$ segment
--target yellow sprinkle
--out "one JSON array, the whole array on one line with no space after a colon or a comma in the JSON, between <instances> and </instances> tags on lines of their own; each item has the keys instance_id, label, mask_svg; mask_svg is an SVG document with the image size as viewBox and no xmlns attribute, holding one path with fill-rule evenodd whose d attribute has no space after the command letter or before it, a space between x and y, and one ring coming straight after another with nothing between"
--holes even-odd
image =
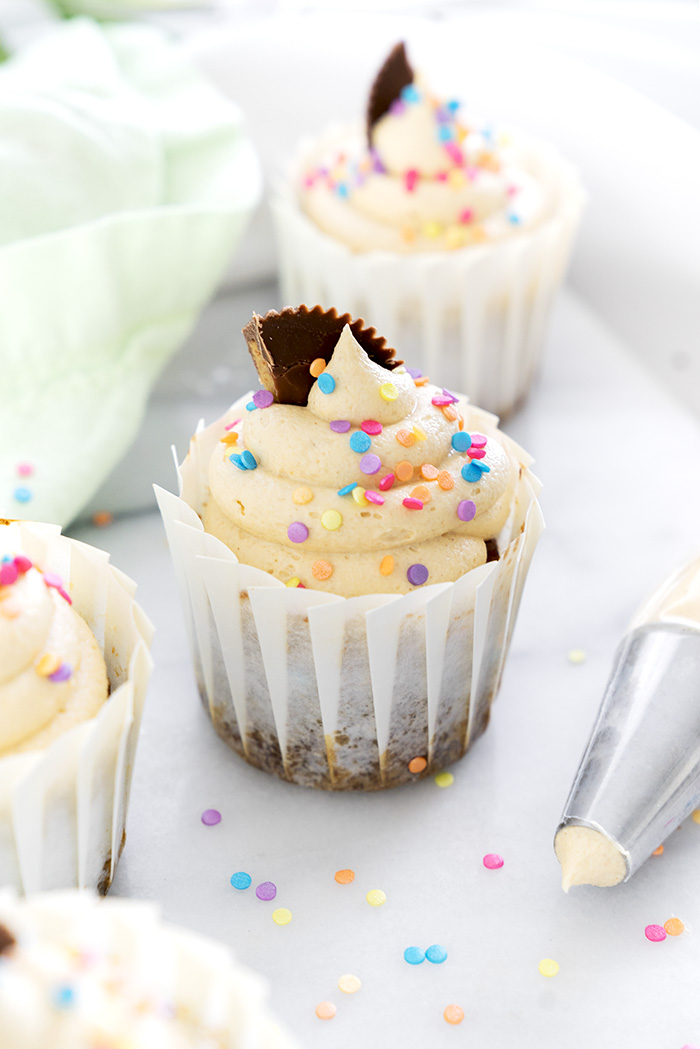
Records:
<instances>
[{"instance_id":1,"label":"yellow sprinkle","mask_svg":"<svg viewBox=\"0 0 700 1049\"><path fill-rule=\"evenodd\" d=\"M361 982L359 978L352 974L345 974L339 978L337 986L343 993L350 994L356 993L361 988Z\"/></svg>"},{"instance_id":2,"label":"yellow sprinkle","mask_svg":"<svg viewBox=\"0 0 700 1049\"><path fill-rule=\"evenodd\" d=\"M352 490L352 497L356 503L360 506L364 506L369 505L369 503L365 496L365 489L358 485L356 488Z\"/></svg>"},{"instance_id":3,"label":"yellow sprinkle","mask_svg":"<svg viewBox=\"0 0 700 1049\"><path fill-rule=\"evenodd\" d=\"M700 824L700 809L697 809L692 812L692 817L693 821L697 824Z\"/></svg>"},{"instance_id":4,"label":"yellow sprinkle","mask_svg":"<svg viewBox=\"0 0 700 1049\"><path fill-rule=\"evenodd\" d=\"M466 239L466 235L462 227L458 225L452 225L446 230L445 243L447 248L452 250L460 248L464 246Z\"/></svg>"},{"instance_id":5,"label":"yellow sprinkle","mask_svg":"<svg viewBox=\"0 0 700 1049\"><path fill-rule=\"evenodd\" d=\"M61 658L55 654L51 653L46 653L41 656L36 665L36 671L40 676L47 677L56 672L59 668L61 664Z\"/></svg>"},{"instance_id":6,"label":"yellow sprinkle","mask_svg":"<svg viewBox=\"0 0 700 1049\"><path fill-rule=\"evenodd\" d=\"M293 492L292 497L294 503L300 505L310 502L314 497L313 491L307 487L300 487Z\"/></svg>"},{"instance_id":7,"label":"yellow sprinkle","mask_svg":"<svg viewBox=\"0 0 700 1049\"><path fill-rule=\"evenodd\" d=\"M286 908L278 908L272 912L272 918L275 923L279 925L285 925L292 921L292 914L290 910Z\"/></svg>"},{"instance_id":8,"label":"yellow sprinkle","mask_svg":"<svg viewBox=\"0 0 700 1049\"><path fill-rule=\"evenodd\" d=\"M389 575L394 571L395 563L393 556L387 554L382 560L380 564L380 573L383 575Z\"/></svg>"},{"instance_id":9,"label":"yellow sprinkle","mask_svg":"<svg viewBox=\"0 0 700 1049\"><path fill-rule=\"evenodd\" d=\"M423 233L426 238L433 239L439 237L442 231L442 227L437 222L429 221L424 224L422 230Z\"/></svg>"},{"instance_id":10,"label":"yellow sprinkle","mask_svg":"<svg viewBox=\"0 0 700 1049\"><path fill-rule=\"evenodd\" d=\"M582 664L586 659L586 652L580 649L572 649L567 653L567 658L570 663L576 665Z\"/></svg>"},{"instance_id":11,"label":"yellow sprinkle","mask_svg":"<svg viewBox=\"0 0 700 1049\"><path fill-rule=\"evenodd\" d=\"M366 896L367 901L371 906L378 907L384 904L386 900L386 895L381 889L369 890Z\"/></svg>"},{"instance_id":12,"label":"yellow sprinkle","mask_svg":"<svg viewBox=\"0 0 700 1049\"><path fill-rule=\"evenodd\" d=\"M412 428L415 436L418 441L422 441L427 439L424 431L418 426L414 425Z\"/></svg>"},{"instance_id":13,"label":"yellow sprinkle","mask_svg":"<svg viewBox=\"0 0 700 1049\"><path fill-rule=\"evenodd\" d=\"M386 401L393 401L397 399L398 395L398 391L395 385L389 381L380 385L379 392L382 398Z\"/></svg>"},{"instance_id":14,"label":"yellow sprinkle","mask_svg":"<svg viewBox=\"0 0 700 1049\"><path fill-rule=\"evenodd\" d=\"M285 583L285 586L292 588L298 587L300 581L300 577L293 577Z\"/></svg>"},{"instance_id":15,"label":"yellow sprinkle","mask_svg":"<svg viewBox=\"0 0 700 1049\"><path fill-rule=\"evenodd\" d=\"M559 969L558 963L552 959L546 958L541 960L538 967L541 974L547 977L553 977L558 973Z\"/></svg>"},{"instance_id":16,"label":"yellow sprinkle","mask_svg":"<svg viewBox=\"0 0 700 1049\"><path fill-rule=\"evenodd\" d=\"M463 171L459 168L452 168L448 174L448 183L453 188L463 188L466 184L466 177Z\"/></svg>"},{"instance_id":17,"label":"yellow sprinkle","mask_svg":"<svg viewBox=\"0 0 700 1049\"><path fill-rule=\"evenodd\" d=\"M454 781L454 777L452 773L448 772L441 772L434 777L434 781L437 786L443 788L451 786Z\"/></svg>"},{"instance_id":18,"label":"yellow sprinkle","mask_svg":"<svg viewBox=\"0 0 700 1049\"><path fill-rule=\"evenodd\" d=\"M321 525L328 530L336 530L342 525L342 516L338 511L332 510L326 510L321 517Z\"/></svg>"}]
</instances>

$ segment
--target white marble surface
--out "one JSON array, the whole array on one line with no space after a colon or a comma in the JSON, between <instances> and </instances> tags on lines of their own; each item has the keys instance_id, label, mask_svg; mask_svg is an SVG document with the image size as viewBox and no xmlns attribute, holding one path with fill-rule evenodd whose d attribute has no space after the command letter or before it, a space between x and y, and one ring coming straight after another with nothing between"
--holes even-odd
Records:
<instances>
[{"instance_id":1,"label":"white marble surface","mask_svg":"<svg viewBox=\"0 0 700 1049\"><path fill-rule=\"evenodd\" d=\"M543 376L527 406L507 427L536 457L548 527L533 563L503 684L488 732L453 769L454 785L441 790L431 780L383 794L346 796L311 792L276 780L246 765L217 739L199 705L163 531L155 511L119 519L106 530L76 526L72 535L110 550L114 563L139 581L141 602L158 627L153 652L156 663L136 768L127 843L113 892L159 900L167 917L224 940L271 981L275 1009L307 1049L406 1046L541 1049L679 1049L700 1044L697 974L700 967L700 907L696 871L700 855L700 826L688 821L629 883L610 890L578 889L564 896L550 842L607 678L613 651L637 603L698 544L700 433L697 420L671 398L581 302L569 294L559 302ZM444 965L408 966L403 959L404 947L438 942L450 952ZM686 922L687 932L657 945L646 941L643 927L674 915ZM237 330L242 298L219 308L221 330ZM340 974L351 972L364 982L355 997L344 996L335 985ZM336 1002L339 1012L330 1024L316 1019L313 1008L323 998ZM274 905L256 900L254 886L267 879L279 886ZM441 1012L451 1002L461 1004L466 1016L460 1027L448 1027ZM252 874L253 886L242 894L229 886L229 876L240 869ZM538 962L552 956L562 967L553 980L539 975ZM292 924L278 928L270 918L275 905L291 909ZM222 824L206 829L199 816L209 806L222 811ZM487 851L504 855L504 868L488 872L480 862ZM383 888L388 901L376 910L365 902L366 891ZM345 866L357 872L352 886L338 886L332 875ZM580 667L567 662L567 652L578 647L588 654ZM250 290L245 307L260 308L261 290ZM145 484L150 463L131 466Z\"/></svg>"}]
</instances>

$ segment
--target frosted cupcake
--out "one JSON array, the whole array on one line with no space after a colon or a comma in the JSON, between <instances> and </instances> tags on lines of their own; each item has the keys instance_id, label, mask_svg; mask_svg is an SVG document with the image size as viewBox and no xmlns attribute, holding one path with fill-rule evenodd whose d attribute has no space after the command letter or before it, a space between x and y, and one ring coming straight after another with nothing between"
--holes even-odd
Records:
<instances>
[{"instance_id":1,"label":"frosted cupcake","mask_svg":"<svg viewBox=\"0 0 700 1049\"><path fill-rule=\"evenodd\" d=\"M461 755L486 726L511 635L523 582L541 527L536 481L529 471L530 458L497 428L497 419L404 365L374 330L335 311L301 308L254 318L244 331L264 388L236 402L225 416L196 435L181 470L181 498L158 493L190 623L201 695L217 732L249 762L292 781L330 789L380 789L436 772Z\"/></svg>"},{"instance_id":2,"label":"frosted cupcake","mask_svg":"<svg viewBox=\"0 0 700 1049\"><path fill-rule=\"evenodd\" d=\"M88 894L73 892L51 893L20 901L5 891L0 896L0 1028L4 1049L158 1049L292 1049L292 1040L279 1029L264 1009L265 985L255 974L236 963L227 948L159 920L154 907L130 901L96 899Z\"/></svg>"},{"instance_id":3,"label":"frosted cupcake","mask_svg":"<svg viewBox=\"0 0 700 1049\"><path fill-rule=\"evenodd\" d=\"M62 536L56 526L4 521L0 523L0 884L13 885L27 892L56 887L88 887L106 893L125 840L125 822L133 760L150 665L151 625L133 600L134 585L109 565L107 555Z\"/></svg>"},{"instance_id":4,"label":"frosted cupcake","mask_svg":"<svg viewBox=\"0 0 700 1049\"><path fill-rule=\"evenodd\" d=\"M584 197L575 171L550 146L523 135L480 127L463 117L458 101L436 99L410 66L401 43L388 56L370 92L366 126L331 128L316 141L301 143L293 165L290 185L279 191L273 206L277 229L284 300L346 304L354 315L371 315L389 339L416 352L418 364L463 388L481 405L502 415L512 410L526 394L538 367L549 306L564 274Z\"/></svg>"}]
</instances>

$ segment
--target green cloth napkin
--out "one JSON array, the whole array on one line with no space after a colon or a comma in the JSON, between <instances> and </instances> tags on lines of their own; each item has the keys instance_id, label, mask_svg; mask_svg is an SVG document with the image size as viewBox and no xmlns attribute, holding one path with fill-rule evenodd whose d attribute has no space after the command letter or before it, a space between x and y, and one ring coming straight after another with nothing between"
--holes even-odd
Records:
<instances>
[{"instance_id":1,"label":"green cloth napkin","mask_svg":"<svg viewBox=\"0 0 700 1049\"><path fill-rule=\"evenodd\" d=\"M70 22L0 68L0 515L68 524L119 460L138 429L151 386L165 363L187 337L202 306L212 294L261 192L260 169L237 110L201 78L164 34L150 27L125 25L101 28L86 19Z\"/></svg>"}]
</instances>

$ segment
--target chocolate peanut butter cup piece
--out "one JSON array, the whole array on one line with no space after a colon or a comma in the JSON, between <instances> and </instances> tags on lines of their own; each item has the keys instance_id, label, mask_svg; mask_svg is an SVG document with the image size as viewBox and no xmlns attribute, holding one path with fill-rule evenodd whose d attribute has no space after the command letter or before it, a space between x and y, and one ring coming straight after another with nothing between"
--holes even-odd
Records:
<instances>
[{"instance_id":1,"label":"chocolate peanut butter cup piece","mask_svg":"<svg viewBox=\"0 0 700 1049\"><path fill-rule=\"evenodd\" d=\"M399 42L393 48L380 69L370 90L367 112L367 129L368 141L371 147L373 127L389 110L393 102L400 99L403 88L413 83L415 74L407 59L404 42Z\"/></svg>"},{"instance_id":2,"label":"chocolate peanut butter cup piece","mask_svg":"<svg viewBox=\"0 0 700 1049\"><path fill-rule=\"evenodd\" d=\"M274 395L277 403L306 405L311 388L315 380L309 369L312 362L319 358L329 362L344 326L349 325L354 337L372 361L390 371L404 363L395 358L395 350L387 346L384 338L378 335L373 327L366 327L362 319L353 320L349 314L339 315L336 309L324 310L319 305L311 309L304 305L294 308L286 308L280 312L270 311L263 317L256 314L242 330L262 385Z\"/></svg>"},{"instance_id":3,"label":"chocolate peanut butter cup piece","mask_svg":"<svg viewBox=\"0 0 700 1049\"><path fill-rule=\"evenodd\" d=\"M5 926L0 923L0 958L4 954L9 953L16 942L15 938L9 930Z\"/></svg>"}]
</instances>

